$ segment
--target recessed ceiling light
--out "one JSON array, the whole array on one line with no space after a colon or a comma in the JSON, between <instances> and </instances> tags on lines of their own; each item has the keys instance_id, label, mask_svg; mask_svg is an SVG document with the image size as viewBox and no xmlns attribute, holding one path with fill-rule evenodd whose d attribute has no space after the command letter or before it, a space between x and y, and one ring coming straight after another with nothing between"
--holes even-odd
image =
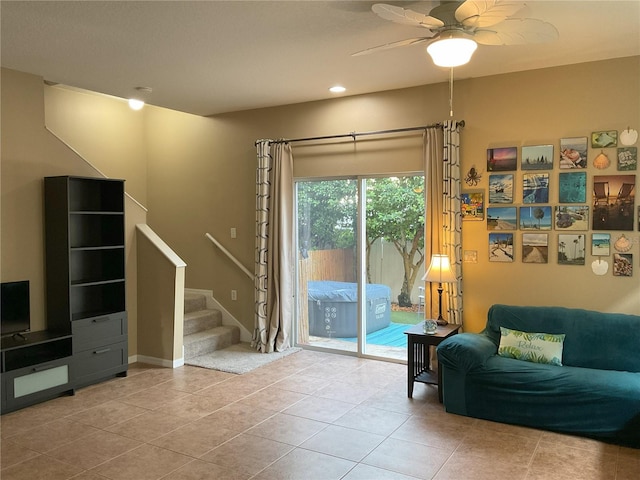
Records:
<instances>
[{"instance_id":1,"label":"recessed ceiling light","mask_svg":"<svg viewBox=\"0 0 640 480\"><path fill-rule=\"evenodd\" d=\"M152 92L152 88L148 87L135 87L136 92L133 97L128 100L129 107L134 110L139 110L143 108L145 104L144 100L146 96Z\"/></svg>"},{"instance_id":2,"label":"recessed ceiling light","mask_svg":"<svg viewBox=\"0 0 640 480\"><path fill-rule=\"evenodd\" d=\"M145 103L144 101L132 98L128 100L129 107L133 110L140 110L144 107Z\"/></svg>"},{"instance_id":3,"label":"recessed ceiling light","mask_svg":"<svg viewBox=\"0 0 640 480\"><path fill-rule=\"evenodd\" d=\"M330 92L335 93L342 93L346 91L346 88L342 86L338 85L337 85L329 88Z\"/></svg>"}]
</instances>

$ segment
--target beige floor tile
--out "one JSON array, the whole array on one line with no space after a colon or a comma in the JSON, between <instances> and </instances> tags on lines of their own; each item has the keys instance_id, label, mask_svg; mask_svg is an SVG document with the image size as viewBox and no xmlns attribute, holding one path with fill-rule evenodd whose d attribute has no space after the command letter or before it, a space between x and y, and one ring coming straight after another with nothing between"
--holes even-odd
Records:
<instances>
[{"instance_id":1,"label":"beige floor tile","mask_svg":"<svg viewBox=\"0 0 640 480\"><path fill-rule=\"evenodd\" d=\"M336 420L356 406L353 404L331 399L313 396L310 396L299 401L299 402L284 410L283 413L297 416L319 421L330 423Z\"/></svg>"},{"instance_id":2,"label":"beige floor tile","mask_svg":"<svg viewBox=\"0 0 640 480\"><path fill-rule=\"evenodd\" d=\"M381 393L380 389L373 386L363 385L356 385L340 381L335 381L324 387L319 390L313 395L355 404L359 404L374 395Z\"/></svg>"},{"instance_id":3,"label":"beige floor tile","mask_svg":"<svg viewBox=\"0 0 640 480\"><path fill-rule=\"evenodd\" d=\"M238 401L238 403L259 408L268 409L277 412L284 410L304 399L307 398L307 395L289 390L284 390L274 386L269 386Z\"/></svg>"},{"instance_id":4,"label":"beige floor tile","mask_svg":"<svg viewBox=\"0 0 640 480\"><path fill-rule=\"evenodd\" d=\"M385 440L385 436L369 433L334 425L331 425L315 435L301 444L300 448L311 450L318 452L352 461L359 462Z\"/></svg>"},{"instance_id":5,"label":"beige floor tile","mask_svg":"<svg viewBox=\"0 0 640 480\"><path fill-rule=\"evenodd\" d=\"M361 403L362 405L403 414L417 414L424 411L428 402L428 398L422 397L415 391L413 397L408 399L406 390L401 390L391 391L385 390L370 397ZM437 403L437 391L435 397Z\"/></svg>"},{"instance_id":6,"label":"beige floor tile","mask_svg":"<svg viewBox=\"0 0 640 480\"><path fill-rule=\"evenodd\" d=\"M104 430L120 435L143 442L148 442L168 433L186 424L190 421L184 418L162 412L150 411L130 419L114 425L109 426Z\"/></svg>"},{"instance_id":7,"label":"beige floor tile","mask_svg":"<svg viewBox=\"0 0 640 480\"><path fill-rule=\"evenodd\" d=\"M361 461L365 464L426 480L431 478L437 473L451 455L448 451L437 448L406 441L388 438L371 453Z\"/></svg>"},{"instance_id":8,"label":"beige floor tile","mask_svg":"<svg viewBox=\"0 0 640 480\"><path fill-rule=\"evenodd\" d=\"M222 428L240 433L259 424L268 418L275 415L275 411L244 404L240 402L236 402L226 406L202 418L202 422L207 422L211 424L212 428Z\"/></svg>"},{"instance_id":9,"label":"beige floor tile","mask_svg":"<svg viewBox=\"0 0 640 480\"><path fill-rule=\"evenodd\" d=\"M0 445L0 468L5 468L18 463L26 461L39 455L39 453L23 446L23 445L15 443L5 438Z\"/></svg>"},{"instance_id":10,"label":"beige floor tile","mask_svg":"<svg viewBox=\"0 0 640 480\"><path fill-rule=\"evenodd\" d=\"M465 436L466 431L465 427L455 422L447 422L446 419L434 419L428 420L424 417L417 417L412 417L390 435L391 438L412 442L439 448L451 453L461 444Z\"/></svg>"},{"instance_id":11,"label":"beige floor tile","mask_svg":"<svg viewBox=\"0 0 640 480\"><path fill-rule=\"evenodd\" d=\"M506 461L498 461L493 458L486 458L471 456L461 453L455 452L432 479L435 480L524 480L527 473L527 464L523 464ZM556 480L554 477L550 477L546 480ZM492 443L489 439L487 443Z\"/></svg>"},{"instance_id":12,"label":"beige floor tile","mask_svg":"<svg viewBox=\"0 0 640 480\"><path fill-rule=\"evenodd\" d=\"M170 388L166 384L161 384L119 399L121 402L149 410L153 410L173 400L183 398L190 394L183 391Z\"/></svg>"},{"instance_id":13,"label":"beige floor tile","mask_svg":"<svg viewBox=\"0 0 640 480\"><path fill-rule=\"evenodd\" d=\"M353 468L342 480L415 480L417 477L408 476L403 474L360 463Z\"/></svg>"},{"instance_id":14,"label":"beige floor tile","mask_svg":"<svg viewBox=\"0 0 640 480\"><path fill-rule=\"evenodd\" d=\"M127 419L135 417L148 411L146 409L131 405L118 401L110 401L69 416L68 419L87 425L103 429Z\"/></svg>"},{"instance_id":15,"label":"beige floor tile","mask_svg":"<svg viewBox=\"0 0 640 480\"><path fill-rule=\"evenodd\" d=\"M29 449L42 453L71 442L98 431L96 428L66 419L62 419L45 424L41 427L28 430L23 433L10 437L11 441Z\"/></svg>"},{"instance_id":16,"label":"beige floor tile","mask_svg":"<svg viewBox=\"0 0 640 480\"><path fill-rule=\"evenodd\" d=\"M234 471L218 465L208 463L198 460L194 460L183 466L166 476L162 477L162 480L247 480L251 477L240 472Z\"/></svg>"},{"instance_id":17,"label":"beige floor tile","mask_svg":"<svg viewBox=\"0 0 640 480\"><path fill-rule=\"evenodd\" d=\"M85 469L89 469L114 458L141 445L140 442L105 431L99 431L95 433L47 452L47 456L66 463Z\"/></svg>"},{"instance_id":18,"label":"beige floor tile","mask_svg":"<svg viewBox=\"0 0 640 480\"><path fill-rule=\"evenodd\" d=\"M192 458L175 452L145 444L118 457L95 467L92 472L106 477L113 480L156 480L162 478L169 472L173 471L190 462Z\"/></svg>"},{"instance_id":19,"label":"beige floor tile","mask_svg":"<svg viewBox=\"0 0 640 480\"><path fill-rule=\"evenodd\" d=\"M636 449L635 457L630 455L622 455L618 457L616 473L616 480L637 480L640 475L640 449Z\"/></svg>"},{"instance_id":20,"label":"beige floor tile","mask_svg":"<svg viewBox=\"0 0 640 480\"><path fill-rule=\"evenodd\" d=\"M195 421L177 429L167 434L157 438L149 442L150 444L193 457L200 457L212 449L234 437L238 433L222 428L211 428L211 424Z\"/></svg>"},{"instance_id":21,"label":"beige floor tile","mask_svg":"<svg viewBox=\"0 0 640 480\"><path fill-rule=\"evenodd\" d=\"M323 429L327 427L326 423L316 421L300 417L279 413L250 429L246 433L254 435L295 446L300 444Z\"/></svg>"},{"instance_id":22,"label":"beige floor tile","mask_svg":"<svg viewBox=\"0 0 640 480\"><path fill-rule=\"evenodd\" d=\"M390 435L409 419L411 415L402 414L365 406L358 405L333 422L333 424L385 436Z\"/></svg>"},{"instance_id":23,"label":"beige floor tile","mask_svg":"<svg viewBox=\"0 0 640 480\"><path fill-rule=\"evenodd\" d=\"M303 449L295 449L277 461L255 476L252 480L336 480L340 479L354 467L355 463L350 461Z\"/></svg>"},{"instance_id":24,"label":"beige floor tile","mask_svg":"<svg viewBox=\"0 0 640 480\"><path fill-rule=\"evenodd\" d=\"M181 417L191 420L195 420L206 416L227 405L232 402L227 400L208 396L203 396L195 394L173 400L157 408L156 411Z\"/></svg>"},{"instance_id":25,"label":"beige floor tile","mask_svg":"<svg viewBox=\"0 0 640 480\"><path fill-rule=\"evenodd\" d=\"M215 448L201 457L201 460L209 462L249 475L254 475L256 474L292 450L293 446L268 439L252 435L242 434Z\"/></svg>"},{"instance_id":26,"label":"beige floor tile","mask_svg":"<svg viewBox=\"0 0 640 480\"><path fill-rule=\"evenodd\" d=\"M294 375L281 379L273 386L281 389L310 395L329 384L329 380L318 378L301 375Z\"/></svg>"},{"instance_id":27,"label":"beige floor tile","mask_svg":"<svg viewBox=\"0 0 640 480\"><path fill-rule=\"evenodd\" d=\"M529 465L534 457L538 444L538 440L530 437L492 431L488 433L482 429L474 428L467 430L456 452L462 455L493 459L497 462L502 462L523 465Z\"/></svg>"},{"instance_id":28,"label":"beige floor tile","mask_svg":"<svg viewBox=\"0 0 640 480\"><path fill-rule=\"evenodd\" d=\"M221 372L213 370L199 369L191 368L186 370L188 373L174 376L166 380L162 385L168 388L181 391L188 393L193 393L197 392L233 377L233 373Z\"/></svg>"},{"instance_id":29,"label":"beige floor tile","mask_svg":"<svg viewBox=\"0 0 640 480\"><path fill-rule=\"evenodd\" d=\"M562 445L558 443L548 443L541 440L531 463L531 470L536 473L561 476L571 478L577 474L581 475L581 480L588 480L595 479L602 480L615 479L617 459L617 455L611 455L604 453L594 454L593 451Z\"/></svg>"},{"instance_id":30,"label":"beige floor tile","mask_svg":"<svg viewBox=\"0 0 640 480\"><path fill-rule=\"evenodd\" d=\"M17 464L3 468L0 472L0 477L3 480L67 480L82 472L82 469L73 465L53 459L45 455L38 455L38 456Z\"/></svg>"}]
</instances>

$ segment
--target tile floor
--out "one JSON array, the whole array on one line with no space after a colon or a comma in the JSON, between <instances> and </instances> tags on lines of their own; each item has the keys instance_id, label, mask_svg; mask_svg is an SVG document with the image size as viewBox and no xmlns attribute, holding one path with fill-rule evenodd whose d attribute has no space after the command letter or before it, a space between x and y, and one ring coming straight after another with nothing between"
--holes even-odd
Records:
<instances>
[{"instance_id":1,"label":"tile floor","mask_svg":"<svg viewBox=\"0 0 640 480\"><path fill-rule=\"evenodd\" d=\"M303 350L242 376L193 367L164 369L138 364L132 365L128 376L78 390L75 396L67 396L1 416L1 480L106 480L195 480L200 479L233 480L310 480L443 479L537 480L640 479L640 451L572 437L447 414L438 402L436 387L417 384L413 400L406 397L406 367L402 365Z\"/></svg>"}]
</instances>

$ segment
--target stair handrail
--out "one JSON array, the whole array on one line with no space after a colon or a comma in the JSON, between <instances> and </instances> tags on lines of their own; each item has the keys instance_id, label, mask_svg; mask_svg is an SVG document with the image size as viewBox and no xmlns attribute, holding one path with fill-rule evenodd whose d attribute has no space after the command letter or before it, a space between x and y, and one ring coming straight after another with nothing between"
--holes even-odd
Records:
<instances>
[{"instance_id":1,"label":"stair handrail","mask_svg":"<svg viewBox=\"0 0 640 480\"><path fill-rule=\"evenodd\" d=\"M239 261L218 241L212 236L208 233L205 233L205 236L225 254L233 263L237 266L248 276L250 280L254 281L255 275L252 273Z\"/></svg>"}]
</instances>

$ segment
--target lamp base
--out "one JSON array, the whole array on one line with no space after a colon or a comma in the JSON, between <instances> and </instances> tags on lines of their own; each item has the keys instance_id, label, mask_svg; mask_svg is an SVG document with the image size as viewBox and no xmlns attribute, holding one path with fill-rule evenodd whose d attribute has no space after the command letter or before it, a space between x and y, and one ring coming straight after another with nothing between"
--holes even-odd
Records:
<instances>
[{"instance_id":1,"label":"lamp base","mask_svg":"<svg viewBox=\"0 0 640 480\"><path fill-rule=\"evenodd\" d=\"M436 319L436 323L440 326L444 326L448 324L448 321L441 316L440 316Z\"/></svg>"}]
</instances>

